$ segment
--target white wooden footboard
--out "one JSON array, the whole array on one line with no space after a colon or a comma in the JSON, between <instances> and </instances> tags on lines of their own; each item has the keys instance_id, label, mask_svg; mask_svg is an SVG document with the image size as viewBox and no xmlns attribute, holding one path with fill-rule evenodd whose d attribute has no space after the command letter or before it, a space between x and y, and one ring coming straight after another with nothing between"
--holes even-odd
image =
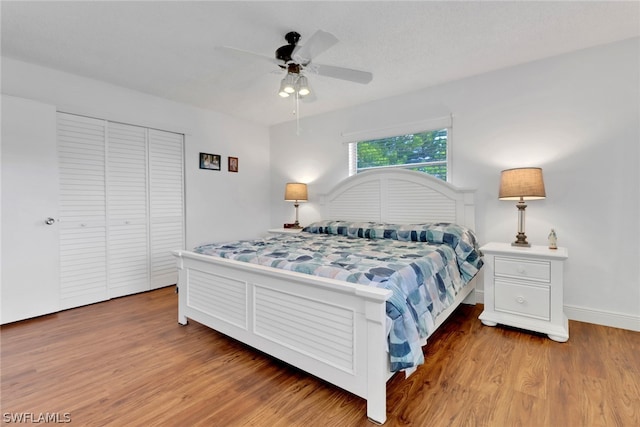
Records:
<instances>
[{"instance_id":1,"label":"white wooden footboard","mask_svg":"<svg viewBox=\"0 0 640 427\"><path fill-rule=\"evenodd\" d=\"M178 260L179 278L178 286L179 294L178 322L184 325L191 319L262 351L365 399L367 403L367 415L372 421L382 424L386 421L386 382L390 377L386 329L386 300L392 295L389 290L349 283L237 261L206 256L187 251L173 251ZM473 281L458 295L455 302L436 319L436 327L440 326L460 303L474 293L475 286Z\"/></svg>"},{"instance_id":2,"label":"white wooden footboard","mask_svg":"<svg viewBox=\"0 0 640 427\"><path fill-rule=\"evenodd\" d=\"M353 284L231 260L219 259L186 251L175 251L174 255L178 257L179 279L179 305L178 322L183 324L192 319L288 363L367 400L367 416L375 422L384 423L386 419L386 383L388 376L388 354L386 350L386 317L385 302L392 295L390 290Z\"/></svg>"}]
</instances>

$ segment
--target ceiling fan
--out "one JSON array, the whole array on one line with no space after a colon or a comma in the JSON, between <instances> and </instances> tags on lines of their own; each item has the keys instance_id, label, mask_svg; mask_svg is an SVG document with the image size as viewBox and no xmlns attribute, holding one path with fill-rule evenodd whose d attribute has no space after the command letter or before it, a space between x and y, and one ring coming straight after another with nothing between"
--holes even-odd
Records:
<instances>
[{"instance_id":1,"label":"ceiling fan","mask_svg":"<svg viewBox=\"0 0 640 427\"><path fill-rule=\"evenodd\" d=\"M275 52L275 57L271 57L230 47L223 47L223 49L244 55L265 59L278 65L281 69L286 70L286 76L282 79L278 93L282 97L287 97L295 94L297 98L303 98L311 94L309 84L304 72L308 72L328 77L364 84L369 83L372 79L373 75L369 72L334 66L313 63L314 58L327 50L339 41L335 36L322 30L317 30L304 45L298 45L301 35L294 31L288 32L284 37L288 44L279 47Z\"/></svg>"}]
</instances>

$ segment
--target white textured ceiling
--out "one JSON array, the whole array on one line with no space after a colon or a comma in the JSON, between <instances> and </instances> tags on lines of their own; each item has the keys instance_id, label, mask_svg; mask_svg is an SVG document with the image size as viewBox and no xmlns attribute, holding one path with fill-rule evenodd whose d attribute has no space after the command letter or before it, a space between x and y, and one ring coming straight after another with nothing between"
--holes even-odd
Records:
<instances>
[{"instance_id":1,"label":"white textured ceiling","mask_svg":"<svg viewBox=\"0 0 640 427\"><path fill-rule=\"evenodd\" d=\"M317 63L371 71L375 77L367 86L316 75L308 75L317 100L301 105L301 116L317 114L403 93L478 74L588 47L640 36L640 3L636 1L543 2L371 1L337 2L204 1L82 2L25 2L1 1L2 55L104 81L162 97L222 112L267 125L293 120L292 99L282 99L276 94L283 71L268 62L240 59L215 47L229 46L271 56L276 48L287 43L282 36L293 29L302 35L300 45L318 29L333 33L341 42L314 59Z\"/></svg>"}]
</instances>

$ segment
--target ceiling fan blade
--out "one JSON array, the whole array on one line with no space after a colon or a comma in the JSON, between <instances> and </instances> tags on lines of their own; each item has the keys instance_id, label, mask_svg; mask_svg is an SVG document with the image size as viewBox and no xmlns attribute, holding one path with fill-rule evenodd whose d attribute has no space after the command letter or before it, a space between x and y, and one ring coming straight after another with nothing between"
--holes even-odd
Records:
<instances>
[{"instance_id":1,"label":"ceiling fan blade","mask_svg":"<svg viewBox=\"0 0 640 427\"><path fill-rule=\"evenodd\" d=\"M252 52L232 47L224 46L218 46L213 49L226 53L224 54L229 54L238 58L244 59L261 60L269 63L278 65L278 61L274 57Z\"/></svg>"},{"instance_id":2,"label":"ceiling fan blade","mask_svg":"<svg viewBox=\"0 0 640 427\"><path fill-rule=\"evenodd\" d=\"M299 45L295 48L292 54L292 58L296 63L306 65L314 58L327 50L338 42L338 39L330 33L318 29L302 46Z\"/></svg>"},{"instance_id":3,"label":"ceiling fan blade","mask_svg":"<svg viewBox=\"0 0 640 427\"><path fill-rule=\"evenodd\" d=\"M333 78L350 81L363 84L367 84L371 81L373 77L372 73L363 71L327 65L312 63L307 69L317 74Z\"/></svg>"}]
</instances>

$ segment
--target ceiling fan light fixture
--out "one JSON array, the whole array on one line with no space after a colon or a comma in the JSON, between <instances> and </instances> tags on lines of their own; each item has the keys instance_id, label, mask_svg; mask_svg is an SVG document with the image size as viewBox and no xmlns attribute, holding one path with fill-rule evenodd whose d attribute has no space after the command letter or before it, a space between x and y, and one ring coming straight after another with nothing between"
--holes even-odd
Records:
<instances>
[{"instance_id":1,"label":"ceiling fan light fixture","mask_svg":"<svg viewBox=\"0 0 640 427\"><path fill-rule=\"evenodd\" d=\"M291 94L295 92L296 91L295 87L296 83L296 77L293 73L288 73L283 80L283 86L282 84L283 89L286 93Z\"/></svg>"},{"instance_id":2,"label":"ceiling fan light fixture","mask_svg":"<svg viewBox=\"0 0 640 427\"><path fill-rule=\"evenodd\" d=\"M310 90L307 79L304 75L300 75L296 83L296 86L298 94L303 97L310 94Z\"/></svg>"},{"instance_id":3,"label":"ceiling fan light fixture","mask_svg":"<svg viewBox=\"0 0 640 427\"><path fill-rule=\"evenodd\" d=\"M290 95L286 90L287 84L285 80L287 79L282 79L278 93L279 96L283 98L286 98L290 96Z\"/></svg>"}]
</instances>

